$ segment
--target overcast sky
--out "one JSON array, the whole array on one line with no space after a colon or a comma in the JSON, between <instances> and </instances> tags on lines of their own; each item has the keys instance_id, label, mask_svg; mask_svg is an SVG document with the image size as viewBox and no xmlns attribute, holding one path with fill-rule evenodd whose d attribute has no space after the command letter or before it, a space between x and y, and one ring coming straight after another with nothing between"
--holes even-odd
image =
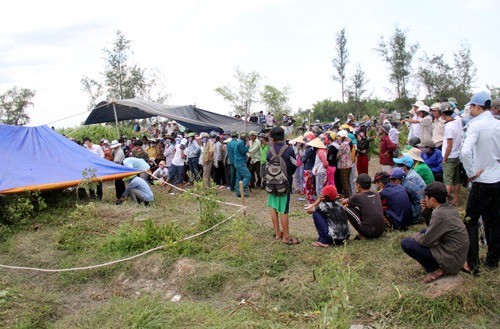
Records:
<instances>
[{"instance_id":1,"label":"overcast sky","mask_svg":"<svg viewBox=\"0 0 500 329\"><path fill-rule=\"evenodd\" d=\"M29 110L32 125L50 124L59 127L75 126L86 119L86 113L58 122L52 122L86 111L88 97L81 89L80 81L83 75L98 79L104 67L103 48L111 48L118 29L132 42L133 55L131 61L144 68L157 68L164 74L170 105L196 104L200 108L226 114L232 109L214 90L218 86L235 85L233 77L236 66L245 72L257 71L264 77L263 82L279 88L290 87L290 104L293 110L311 108L313 104L324 99L340 100L340 84L332 81L334 52L336 33L346 27L350 60L347 71L348 77L359 63L369 79L368 89L376 97L391 99L388 70L378 54L374 50L381 36L390 37L396 25L406 31L409 43L419 42L418 58L425 52L429 54L444 54L450 64L461 43L469 43L478 74L474 91L485 90L487 84L500 86L500 52L498 20L500 0L413 1L368 0L364 1L301 1L297 0L207 1L196 0L158 1L79 1L17 1L3 2L0 27L0 94L14 86L35 89L34 107Z\"/></svg>"}]
</instances>

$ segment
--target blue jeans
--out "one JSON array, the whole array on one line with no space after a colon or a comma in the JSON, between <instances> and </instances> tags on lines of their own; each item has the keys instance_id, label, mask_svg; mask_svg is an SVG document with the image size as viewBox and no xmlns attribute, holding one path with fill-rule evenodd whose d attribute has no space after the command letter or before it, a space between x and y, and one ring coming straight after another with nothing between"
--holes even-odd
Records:
<instances>
[{"instance_id":1,"label":"blue jeans","mask_svg":"<svg viewBox=\"0 0 500 329\"><path fill-rule=\"evenodd\" d=\"M431 253L430 248L424 247L419 244L416 240L410 237L407 237L402 240L401 246L403 251L418 262L424 267L427 272L433 272L437 270L440 266L434 258ZM420 232L423 233L426 231L425 229Z\"/></svg>"},{"instance_id":2,"label":"blue jeans","mask_svg":"<svg viewBox=\"0 0 500 329\"><path fill-rule=\"evenodd\" d=\"M179 184L183 183L184 177L184 165L180 166L177 166L172 164L169 169L169 182L172 184Z\"/></svg>"},{"instance_id":3,"label":"blue jeans","mask_svg":"<svg viewBox=\"0 0 500 329\"><path fill-rule=\"evenodd\" d=\"M199 157L190 157L192 158L188 158L188 163L189 169L192 174L192 179L194 180L198 180L200 179L199 170Z\"/></svg>"},{"instance_id":4,"label":"blue jeans","mask_svg":"<svg viewBox=\"0 0 500 329\"><path fill-rule=\"evenodd\" d=\"M328 224L323 214L319 211L314 211L313 214L313 218L316 229L318 233L319 237L317 241L326 244L331 244L340 245L346 240L333 240L331 236L327 233L329 232Z\"/></svg>"}]
</instances>

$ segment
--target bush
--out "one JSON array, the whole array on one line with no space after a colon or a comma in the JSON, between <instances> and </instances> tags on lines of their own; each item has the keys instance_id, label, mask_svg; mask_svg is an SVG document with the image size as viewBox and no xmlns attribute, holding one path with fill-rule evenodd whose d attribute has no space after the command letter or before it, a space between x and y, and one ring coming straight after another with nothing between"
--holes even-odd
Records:
<instances>
[{"instance_id":1,"label":"bush","mask_svg":"<svg viewBox=\"0 0 500 329\"><path fill-rule=\"evenodd\" d=\"M102 137L110 141L118 139L116 128L114 125L103 125L95 124L97 125L83 126L72 128L66 128L57 130L59 133L69 137L75 138L76 140L81 141L84 137L88 137L94 142L98 144ZM131 127L119 125L120 136L127 136L129 139L133 136L138 137L142 137L141 133L135 133Z\"/></svg>"}]
</instances>

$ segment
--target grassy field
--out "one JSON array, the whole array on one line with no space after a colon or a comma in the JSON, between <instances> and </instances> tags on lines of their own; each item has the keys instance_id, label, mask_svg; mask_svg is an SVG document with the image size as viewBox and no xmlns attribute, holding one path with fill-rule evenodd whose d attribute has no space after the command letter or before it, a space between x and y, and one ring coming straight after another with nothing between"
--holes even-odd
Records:
<instances>
[{"instance_id":1,"label":"grassy field","mask_svg":"<svg viewBox=\"0 0 500 329\"><path fill-rule=\"evenodd\" d=\"M413 227L409 232L391 232L374 241L350 241L343 247L319 249L309 245L316 237L313 221L303 210L303 204L293 194L290 218L292 235L304 240L301 245L290 246L274 241L265 192L256 189L248 199L246 215L240 214L208 233L189 241L174 243L182 238L203 230L234 213L237 208L201 200L186 194L169 195L160 187L155 187L156 202L149 208L126 204L115 206L113 184L106 184L104 201L90 202L69 195L43 209L35 218L37 230L27 223L6 235L0 245L0 263L47 268L64 268L97 264L136 254L159 245L166 245L163 249L128 262L93 270L57 273L45 273L0 269L0 326L4 328L313 328L348 328L355 323L370 328L500 328L499 272L483 270L479 279L460 274L451 286L425 285L420 282L425 272L418 264L403 254L400 248L400 239L423 227ZM240 201L227 190L207 192L213 197L230 202Z\"/></svg>"}]
</instances>

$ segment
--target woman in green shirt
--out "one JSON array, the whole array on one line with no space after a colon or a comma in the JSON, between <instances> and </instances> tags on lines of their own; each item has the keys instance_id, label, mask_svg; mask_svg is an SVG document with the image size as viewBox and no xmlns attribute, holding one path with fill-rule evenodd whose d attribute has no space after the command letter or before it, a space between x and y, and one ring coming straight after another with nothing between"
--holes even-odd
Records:
<instances>
[{"instance_id":1,"label":"woman in green shirt","mask_svg":"<svg viewBox=\"0 0 500 329\"><path fill-rule=\"evenodd\" d=\"M425 162L421 156L421 150L417 148L411 148L407 153L403 153L403 154L408 156L414 160L413 170L419 174L421 176L425 183L427 185L435 181L434 176L431 169L429 167Z\"/></svg>"}]
</instances>

